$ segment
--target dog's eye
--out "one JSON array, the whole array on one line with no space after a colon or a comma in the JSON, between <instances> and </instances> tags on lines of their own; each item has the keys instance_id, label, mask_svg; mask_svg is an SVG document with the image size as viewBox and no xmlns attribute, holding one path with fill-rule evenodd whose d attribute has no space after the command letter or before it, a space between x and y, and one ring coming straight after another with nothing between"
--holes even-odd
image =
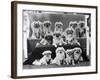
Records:
<instances>
[{"instance_id":1,"label":"dog's eye","mask_svg":"<svg viewBox=\"0 0 100 80\"><path fill-rule=\"evenodd\" d=\"M80 53L80 50L77 50L74 52L79 53Z\"/></svg>"},{"instance_id":2,"label":"dog's eye","mask_svg":"<svg viewBox=\"0 0 100 80\"><path fill-rule=\"evenodd\" d=\"M82 29L84 27L84 23L81 23L79 24Z\"/></svg>"},{"instance_id":3,"label":"dog's eye","mask_svg":"<svg viewBox=\"0 0 100 80\"><path fill-rule=\"evenodd\" d=\"M60 53L62 53L61 51Z\"/></svg>"},{"instance_id":4,"label":"dog's eye","mask_svg":"<svg viewBox=\"0 0 100 80\"><path fill-rule=\"evenodd\" d=\"M70 24L70 26L73 26L73 24Z\"/></svg>"},{"instance_id":5,"label":"dog's eye","mask_svg":"<svg viewBox=\"0 0 100 80\"><path fill-rule=\"evenodd\" d=\"M73 54L70 52L66 53L70 56Z\"/></svg>"},{"instance_id":6,"label":"dog's eye","mask_svg":"<svg viewBox=\"0 0 100 80\"><path fill-rule=\"evenodd\" d=\"M79 51L75 52L78 54L81 52Z\"/></svg>"}]
</instances>

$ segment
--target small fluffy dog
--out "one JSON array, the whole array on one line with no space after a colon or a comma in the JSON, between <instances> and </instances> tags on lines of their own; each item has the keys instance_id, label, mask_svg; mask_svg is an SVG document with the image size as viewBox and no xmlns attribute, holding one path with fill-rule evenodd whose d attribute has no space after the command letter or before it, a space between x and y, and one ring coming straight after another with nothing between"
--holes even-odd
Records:
<instances>
[{"instance_id":1,"label":"small fluffy dog","mask_svg":"<svg viewBox=\"0 0 100 80\"><path fill-rule=\"evenodd\" d=\"M79 21L78 24L80 30L79 35L79 37L85 37L86 35L86 31L85 22L83 21Z\"/></svg>"},{"instance_id":2,"label":"small fluffy dog","mask_svg":"<svg viewBox=\"0 0 100 80\"><path fill-rule=\"evenodd\" d=\"M64 43L63 39L60 32L58 31L54 33L53 36L53 44L55 47L60 46Z\"/></svg>"},{"instance_id":3,"label":"small fluffy dog","mask_svg":"<svg viewBox=\"0 0 100 80\"><path fill-rule=\"evenodd\" d=\"M73 54L74 62L75 64L79 64L81 60L82 61L83 61L82 54L81 56L82 52L81 48L76 47L76 48L73 49L74 53Z\"/></svg>"},{"instance_id":4,"label":"small fluffy dog","mask_svg":"<svg viewBox=\"0 0 100 80\"><path fill-rule=\"evenodd\" d=\"M50 50L46 50L48 51L44 51L42 54L43 56L40 60L36 60L32 63L35 65L46 65L50 64L52 60L51 56L52 52Z\"/></svg>"},{"instance_id":5,"label":"small fluffy dog","mask_svg":"<svg viewBox=\"0 0 100 80\"><path fill-rule=\"evenodd\" d=\"M79 48L77 47L73 49L67 49L66 52L66 60L65 58L66 64L71 65L79 64L79 62L83 60L81 54L82 54L82 50Z\"/></svg>"},{"instance_id":6,"label":"small fluffy dog","mask_svg":"<svg viewBox=\"0 0 100 80\"><path fill-rule=\"evenodd\" d=\"M60 66L60 65L64 64L65 54L65 49L62 47L58 47L56 50L56 56L52 62L52 64L56 64Z\"/></svg>"},{"instance_id":7,"label":"small fluffy dog","mask_svg":"<svg viewBox=\"0 0 100 80\"><path fill-rule=\"evenodd\" d=\"M52 26L51 21L44 21L43 24L43 31L45 35L52 34L51 26L51 24Z\"/></svg>"},{"instance_id":8,"label":"small fluffy dog","mask_svg":"<svg viewBox=\"0 0 100 80\"><path fill-rule=\"evenodd\" d=\"M60 22L55 22L55 27L54 32L59 31L61 34L63 31L63 23L59 21Z\"/></svg>"},{"instance_id":9,"label":"small fluffy dog","mask_svg":"<svg viewBox=\"0 0 100 80\"><path fill-rule=\"evenodd\" d=\"M31 38L34 39L40 39L41 35L40 37L40 32L41 22L39 21L33 21L31 25L32 33L32 34Z\"/></svg>"},{"instance_id":10,"label":"small fluffy dog","mask_svg":"<svg viewBox=\"0 0 100 80\"><path fill-rule=\"evenodd\" d=\"M43 45L52 45L53 41L53 36L51 35L46 35L44 39L43 37L40 42L36 44L36 46Z\"/></svg>"},{"instance_id":11,"label":"small fluffy dog","mask_svg":"<svg viewBox=\"0 0 100 80\"><path fill-rule=\"evenodd\" d=\"M66 52L66 57L65 61L67 65L74 65L74 58L73 57L74 49L67 49Z\"/></svg>"},{"instance_id":12,"label":"small fluffy dog","mask_svg":"<svg viewBox=\"0 0 100 80\"><path fill-rule=\"evenodd\" d=\"M61 35L63 31L63 26L62 22L55 22L55 27L53 37L53 44L56 48L58 45L62 45L63 43L62 35Z\"/></svg>"},{"instance_id":13,"label":"small fluffy dog","mask_svg":"<svg viewBox=\"0 0 100 80\"><path fill-rule=\"evenodd\" d=\"M65 37L66 41L65 39L66 43L67 44L74 45L75 44L80 45L80 44L75 37L76 37L75 30L74 29L70 27L71 28L67 28L64 33Z\"/></svg>"},{"instance_id":14,"label":"small fluffy dog","mask_svg":"<svg viewBox=\"0 0 100 80\"><path fill-rule=\"evenodd\" d=\"M71 27L75 30L78 26L78 25L77 21L70 21L69 23L69 27Z\"/></svg>"}]
</instances>

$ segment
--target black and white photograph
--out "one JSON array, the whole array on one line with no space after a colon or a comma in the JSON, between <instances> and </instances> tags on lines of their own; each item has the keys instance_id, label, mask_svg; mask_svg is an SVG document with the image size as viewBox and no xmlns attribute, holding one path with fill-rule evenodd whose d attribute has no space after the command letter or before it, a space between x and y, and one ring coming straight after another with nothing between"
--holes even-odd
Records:
<instances>
[{"instance_id":1,"label":"black and white photograph","mask_svg":"<svg viewBox=\"0 0 100 80\"><path fill-rule=\"evenodd\" d=\"M38 11L23 10L23 48L23 68L26 69L45 68L63 67L86 66L90 66L91 62L90 64L91 56L90 58L91 53L90 49L91 41L91 14L80 13L72 12L58 12L42 11L36 10Z\"/></svg>"},{"instance_id":2,"label":"black and white photograph","mask_svg":"<svg viewBox=\"0 0 100 80\"><path fill-rule=\"evenodd\" d=\"M97 7L95 6L91 6L71 5L57 4L43 3L19 2L15 2L15 6L14 3L12 4L14 7L12 11L13 11L13 18L12 22L15 24L11 25L15 27L11 29L13 33L12 37L13 43L12 41L13 46L12 55L12 65L13 69L12 70L14 77L30 77L49 76L69 75L78 74L83 74L96 73L97 71L97 21Z\"/></svg>"}]
</instances>

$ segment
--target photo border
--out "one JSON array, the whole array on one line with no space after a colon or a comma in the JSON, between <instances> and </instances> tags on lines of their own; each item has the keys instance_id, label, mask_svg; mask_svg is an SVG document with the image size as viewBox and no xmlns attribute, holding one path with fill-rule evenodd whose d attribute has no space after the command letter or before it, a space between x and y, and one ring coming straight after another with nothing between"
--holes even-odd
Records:
<instances>
[{"instance_id":1,"label":"photo border","mask_svg":"<svg viewBox=\"0 0 100 80\"><path fill-rule=\"evenodd\" d=\"M89 74L99 73L98 72L98 56L97 52L98 48L98 31L97 33L98 28L97 23L98 25L98 7L96 6L80 5L66 4L62 4L52 3L48 3L34 2L19 1L12 1L11 4L11 77L14 78L18 79L19 78L30 78L35 77L33 78L38 77L43 77L58 76L73 75ZM79 8L77 7L82 8L94 8L96 11L96 71L92 72L88 72L74 73L70 73L56 74L43 75L39 75L27 76L17 76L17 4L26 4L31 5L29 4L40 5L54 6L65 7L75 7Z\"/></svg>"}]
</instances>

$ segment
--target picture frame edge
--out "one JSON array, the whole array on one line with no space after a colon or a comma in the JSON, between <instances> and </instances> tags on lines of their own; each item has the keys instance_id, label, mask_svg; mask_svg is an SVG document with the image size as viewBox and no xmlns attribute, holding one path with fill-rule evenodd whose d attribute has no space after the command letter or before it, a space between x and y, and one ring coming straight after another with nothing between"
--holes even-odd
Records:
<instances>
[{"instance_id":1,"label":"picture frame edge","mask_svg":"<svg viewBox=\"0 0 100 80\"><path fill-rule=\"evenodd\" d=\"M22 78L33 78L42 77L46 77L61 76L76 75L81 75L85 74L83 75L90 74L97 74L98 72L98 55L97 57L98 53L97 51L98 49L98 6L94 6L84 5L70 4L64 4L54 3L50 3L36 2L22 1L11 1L11 78L17 79ZM90 8L95 8L96 10L96 71L92 72L87 72L77 73L73 73L59 74L44 75L40 75L34 76L35 75L31 76L17 76L17 15L16 17L17 13L17 4L36 4L40 5L38 4L42 5L61 6L77 7Z\"/></svg>"},{"instance_id":2,"label":"picture frame edge","mask_svg":"<svg viewBox=\"0 0 100 80\"><path fill-rule=\"evenodd\" d=\"M17 55L16 57L17 53L16 50L17 52L16 48L17 50L17 35L16 37L17 33L17 28L16 30L17 26L17 18L16 20L17 16L16 18L17 11L17 7L15 2L11 2L11 76L12 78L16 78L17 76L17 64L16 66L17 60ZM12 16L13 16L13 17L12 18Z\"/></svg>"}]
</instances>

